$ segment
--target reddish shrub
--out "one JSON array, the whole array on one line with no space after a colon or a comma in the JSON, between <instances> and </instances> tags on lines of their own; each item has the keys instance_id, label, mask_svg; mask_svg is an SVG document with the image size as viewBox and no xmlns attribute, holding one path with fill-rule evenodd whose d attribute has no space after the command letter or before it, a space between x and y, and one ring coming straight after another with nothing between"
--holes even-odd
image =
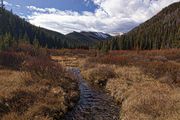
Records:
<instances>
[{"instance_id":1,"label":"reddish shrub","mask_svg":"<svg viewBox=\"0 0 180 120\"><path fill-rule=\"evenodd\" d=\"M180 66L169 62L146 62L142 63L139 63L138 66L143 67L141 68L145 71L144 72L152 75L157 78L159 78L167 75L172 79L171 83L180 85L179 76L180 70Z\"/></svg>"},{"instance_id":2,"label":"reddish shrub","mask_svg":"<svg viewBox=\"0 0 180 120\"><path fill-rule=\"evenodd\" d=\"M32 45L28 44L21 44L17 47L19 48L15 48L13 49L17 52L22 52L27 55L32 56L48 56L48 53L46 49L44 48L36 48Z\"/></svg>"},{"instance_id":3,"label":"reddish shrub","mask_svg":"<svg viewBox=\"0 0 180 120\"><path fill-rule=\"evenodd\" d=\"M140 51L139 54L145 56L162 56L168 59L169 60L175 60L180 59L180 49L166 49L164 50L150 50Z\"/></svg>"},{"instance_id":4,"label":"reddish shrub","mask_svg":"<svg viewBox=\"0 0 180 120\"><path fill-rule=\"evenodd\" d=\"M87 61L92 62L96 62L94 63L98 62L96 63L107 64L112 64L121 65L122 66L127 65L131 63L131 58L128 56L116 56L107 55L103 56L94 58L91 58Z\"/></svg>"},{"instance_id":5,"label":"reddish shrub","mask_svg":"<svg viewBox=\"0 0 180 120\"><path fill-rule=\"evenodd\" d=\"M0 55L0 65L3 65L4 66L13 68L18 69L20 68L25 59L25 54L21 53L11 52L1 52Z\"/></svg>"},{"instance_id":6,"label":"reddish shrub","mask_svg":"<svg viewBox=\"0 0 180 120\"><path fill-rule=\"evenodd\" d=\"M24 66L25 70L28 71L34 76L34 75L37 76L42 77L40 78L51 79L56 80L62 77L63 75L64 77L64 70L62 66L57 63L51 61L47 58L33 57L28 60L26 62Z\"/></svg>"},{"instance_id":7,"label":"reddish shrub","mask_svg":"<svg viewBox=\"0 0 180 120\"><path fill-rule=\"evenodd\" d=\"M95 56L98 54L98 51L94 50L78 49L63 49L59 50L55 49L48 49L48 53L53 56L65 56L63 55L71 56L75 55L79 57L83 57L90 56L94 57Z\"/></svg>"}]
</instances>

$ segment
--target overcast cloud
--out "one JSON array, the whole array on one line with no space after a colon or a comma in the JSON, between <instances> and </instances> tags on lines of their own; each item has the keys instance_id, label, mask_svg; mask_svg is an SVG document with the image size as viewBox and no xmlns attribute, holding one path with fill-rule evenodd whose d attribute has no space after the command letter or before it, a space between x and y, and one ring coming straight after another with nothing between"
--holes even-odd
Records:
<instances>
[{"instance_id":1,"label":"overcast cloud","mask_svg":"<svg viewBox=\"0 0 180 120\"><path fill-rule=\"evenodd\" d=\"M94 13L86 11L79 13L75 11L63 11L53 8L38 8L34 6L27 6L28 9L32 11L32 15L30 15L27 17L29 21L33 24L49 29L53 30L66 34L73 31L92 31L103 32L113 34L118 34L126 32L130 30L134 27L143 22L147 20L157 13L163 8L171 4L171 3L179 1L180 0L92 0L95 4L99 6L95 11ZM89 0L83 0L86 1L87 5Z\"/></svg>"}]
</instances>

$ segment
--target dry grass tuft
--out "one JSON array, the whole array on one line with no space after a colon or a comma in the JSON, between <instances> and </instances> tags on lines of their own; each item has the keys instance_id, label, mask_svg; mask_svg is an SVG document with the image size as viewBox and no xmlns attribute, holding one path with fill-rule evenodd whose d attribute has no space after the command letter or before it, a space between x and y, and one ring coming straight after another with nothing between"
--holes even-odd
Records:
<instances>
[{"instance_id":1,"label":"dry grass tuft","mask_svg":"<svg viewBox=\"0 0 180 120\"><path fill-rule=\"evenodd\" d=\"M179 117L180 107L180 94L178 93L179 89L170 87L169 85L165 83L161 83L161 82L149 76L144 74L144 72L142 72L140 68L132 67L124 67L120 68L116 68L116 73L119 77L112 79L108 80L106 87L110 92L112 96L116 99L121 106L122 109L120 113L120 119L125 120L171 120L173 117L173 120L178 120L180 116Z\"/></svg>"},{"instance_id":2,"label":"dry grass tuft","mask_svg":"<svg viewBox=\"0 0 180 120\"><path fill-rule=\"evenodd\" d=\"M111 93L111 95L115 97L116 100L120 103L125 99L125 95L124 95L128 89L130 89L134 84L138 84L145 81L151 81L155 80L151 77L147 75L143 74L139 68L133 67L115 67L114 70L115 68L115 73L117 76L118 77L108 80L106 87L106 89L108 89Z\"/></svg>"},{"instance_id":3,"label":"dry grass tuft","mask_svg":"<svg viewBox=\"0 0 180 120\"><path fill-rule=\"evenodd\" d=\"M1 89L0 94L0 98L5 97L3 98L7 98L12 95L11 94L11 93L21 87L22 83L23 85L24 83L21 72L15 71L14 70L0 69L0 91Z\"/></svg>"},{"instance_id":4,"label":"dry grass tuft","mask_svg":"<svg viewBox=\"0 0 180 120\"><path fill-rule=\"evenodd\" d=\"M141 63L139 66L141 67L145 74L148 74L152 76L156 79L160 79L160 78L162 79L164 77L168 77L168 79L166 79L162 80L170 85L175 85L180 87L180 66L179 64L175 64L170 62L162 63L164 62L147 62L145 63Z\"/></svg>"},{"instance_id":5,"label":"dry grass tuft","mask_svg":"<svg viewBox=\"0 0 180 120\"><path fill-rule=\"evenodd\" d=\"M26 115L21 116L16 113L12 112L8 114L3 117L2 120L28 120L32 119ZM32 120L54 120L52 118L41 116L37 116Z\"/></svg>"},{"instance_id":6,"label":"dry grass tuft","mask_svg":"<svg viewBox=\"0 0 180 120\"><path fill-rule=\"evenodd\" d=\"M96 84L103 86L105 86L107 82L110 78L112 78L116 77L116 75L113 69L112 68L112 67L105 66L103 65L98 65L100 66L96 66L96 68L94 68L87 70L84 72L82 72L83 75L86 80L88 80L93 83Z\"/></svg>"},{"instance_id":7,"label":"dry grass tuft","mask_svg":"<svg viewBox=\"0 0 180 120\"><path fill-rule=\"evenodd\" d=\"M128 90L126 94L126 98L122 103L121 119L126 120L131 120L129 119L138 120L142 120L140 119L147 120L179 120L180 116L179 114L180 110L180 105L179 96L176 91L166 84L163 84L158 82L152 81L154 82L145 82L138 84L134 85L131 89ZM172 96L176 95L176 97L175 98Z\"/></svg>"}]
</instances>

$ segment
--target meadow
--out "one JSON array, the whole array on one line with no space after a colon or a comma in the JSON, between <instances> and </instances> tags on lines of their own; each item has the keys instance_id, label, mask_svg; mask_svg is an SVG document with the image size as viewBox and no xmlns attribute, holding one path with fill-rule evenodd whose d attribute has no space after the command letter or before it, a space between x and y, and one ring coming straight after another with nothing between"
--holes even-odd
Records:
<instances>
[{"instance_id":1,"label":"meadow","mask_svg":"<svg viewBox=\"0 0 180 120\"><path fill-rule=\"evenodd\" d=\"M58 50L38 48L38 49L31 46L21 45L17 50L12 49L8 51L0 53L0 80L0 88L2 89L0 93L0 115L3 120L15 119L19 120L40 119L44 120L59 119L63 119L64 114L77 103L79 96L78 84L75 75L64 68L69 67L79 67L84 79L91 84L97 86L97 85L102 89L106 90L116 101L121 109L119 112L119 120L180 120L180 96L179 92L180 88L180 49L148 50L140 51L136 50L118 51L110 51L105 53L95 50L71 49L64 49Z\"/></svg>"},{"instance_id":2,"label":"meadow","mask_svg":"<svg viewBox=\"0 0 180 120\"><path fill-rule=\"evenodd\" d=\"M5 51L0 52L0 90L1 88L0 95L0 119L5 120L43 120L62 119L68 110L72 108L79 99L79 93L78 84L76 78L72 72L67 70L61 65L51 59L47 49L41 48L36 48L33 46L25 44L22 44L17 47L11 48Z\"/></svg>"},{"instance_id":3,"label":"meadow","mask_svg":"<svg viewBox=\"0 0 180 120\"><path fill-rule=\"evenodd\" d=\"M180 49L166 49L162 50L128 51L111 51L105 54L100 54L95 57L89 57L84 60L81 66L82 76L83 74L84 78L94 84L101 86L105 89L109 91L110 95L114 97L120 106L121 110L119 114L119 119L122 120L180 120L180 95L179 91L180 83Z\"/></svg>"}]
</instances>

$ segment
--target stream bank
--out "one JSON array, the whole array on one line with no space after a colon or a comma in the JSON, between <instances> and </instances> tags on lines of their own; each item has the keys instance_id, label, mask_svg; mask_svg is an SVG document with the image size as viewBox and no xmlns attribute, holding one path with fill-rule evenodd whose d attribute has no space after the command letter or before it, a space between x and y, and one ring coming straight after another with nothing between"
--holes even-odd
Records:
<instances>
[{"instance_id":1,"label":"stream bank","mask_svg":"<svg viewBox=\"0 0 180 120\"><path fill-rule=\"evenodd\" d=\"M83 79L80 73L80 70L76 68L71 68L70 70L78 77L79 83L80 97L79 101L71 111L66 114L65 119L66 120L118 120L120 108L119 107L111 96L106 93L108 92L106 92L100 88L93 86Z\"/></svg>"}]
</instances>

